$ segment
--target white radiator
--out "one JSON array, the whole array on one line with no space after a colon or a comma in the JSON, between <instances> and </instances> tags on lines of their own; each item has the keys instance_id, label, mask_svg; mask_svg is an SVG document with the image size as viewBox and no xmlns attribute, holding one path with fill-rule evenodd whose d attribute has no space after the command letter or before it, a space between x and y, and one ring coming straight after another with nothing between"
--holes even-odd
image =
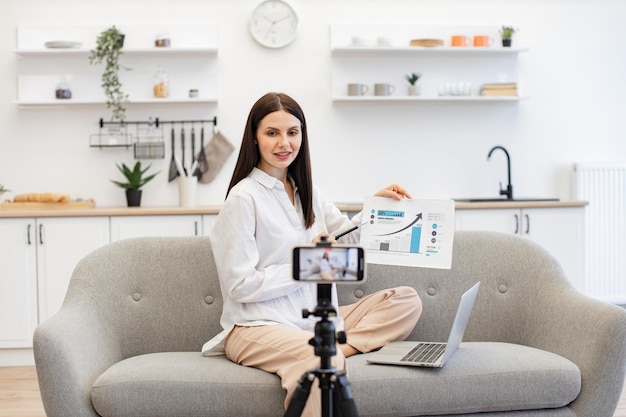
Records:
<instances>
[{"instance_id":1,"label":"white radiator","mask_svg":"<svg viewBox=\"0 0 626 417\"><path fill-rule=\"evenodd\" d=\"M578 200L585 200L589 202L585 215L585 268L583 276L583 291L592 297L616 304L626 304L626 162L621 163L578 163L574 165L573 182L572 187L573 193L572 198Z\"/></svg>"}]
</instances>

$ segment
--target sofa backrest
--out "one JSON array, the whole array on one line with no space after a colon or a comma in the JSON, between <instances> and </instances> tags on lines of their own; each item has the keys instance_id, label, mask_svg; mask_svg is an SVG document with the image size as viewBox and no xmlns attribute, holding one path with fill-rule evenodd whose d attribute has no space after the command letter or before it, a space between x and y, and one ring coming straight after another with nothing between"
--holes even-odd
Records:
<instances>
[{"instance_id":1,"label":"sofa backrest","mask_svg":"<svg viewBox=\"0 0 626 417\"><path fill-rule=\"evenodd\" d=\"M150 237L124 240L100 248L83 259L75 269L63 308L70 308L75 303L90 303L111 335L117 339L122 357L161 351L199 351L203 343L222 330L219 323L223 304L210 242L207 237ZM546 302L559 291L570 288L556 261L538 246L525 238L490 232L456 232L453 253L453 266L448 270L404 267L368 264L366 283L339 285L340 304L349 304L363 295L380 289L403 285L414 286L423 300L422 316L409 339L446 340L461 294L477 281L482 283L464 340L491 340L515 342L516 335L523 330L525 317L539 300Z\"/></svg>"},{"instance_id":2,"label":"sofa backrest","mask_svg":"<svg viewBox=\"0 0 626 417\"><path fill-rule=\"evenodd\" d=\"M209 239L205 237L149 237L130 239L114 242L91 253L78 263L72 276L63 308L70 308L75 303L83 303L88 299L99 315L103 325L108 326L111 337L117 338L122 356L127 357L145 353L167 351L199 351L203 343L222 330L219 323L222 309L222 299L215 265Z\"/></svg>"},{"instance_id":3,"label":"sofa backrest","mask_svg":"<svg viewBox=\"0 0 626 417\"><path fill-rule=\"evenodd\" d=\"M481 285L464 338L465 341L498 341L516 343L521 339L529 314L534 314L538 304L550 303L550 297L558 297L560 291L568 291L572 289L556 260L538 245L526 238L502 233L477 231L459 231L454 233L453 260L451 269L431 269L372 264L367 265L367 280L359 286L342 285L338 290L341 305L357 301L359 296L381 289L409 284L416 289L421 298L423 306L422 315L408 340L446 341L462 294L479 280Z\"/></svg>"}]
</instances>

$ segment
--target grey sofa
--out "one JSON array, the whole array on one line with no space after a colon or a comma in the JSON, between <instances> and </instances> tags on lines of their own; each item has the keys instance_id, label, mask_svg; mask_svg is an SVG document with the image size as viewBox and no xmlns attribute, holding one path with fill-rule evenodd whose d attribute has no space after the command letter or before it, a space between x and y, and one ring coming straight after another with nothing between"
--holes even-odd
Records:
<instances>
[{"instance_id":1,"label":"grey sofa","mask_svg":"<svg viewBox=\"0 0 626 417\"><path fill-rule=\"evenodd\" d=\"M365 284L339 286L341 302L348 303L377 289L406 284L416 288L423 300L423 315L408 339L442 341L447 336L460 295L479 279L482 284L462 346L443 369L425 369L367 364L367 353L349 358L349 380L360 416L474 415L503 417L558 416L611 417L625 381L626 313L621 308L586 298L571 287L558 264L544 250L524 238L488 232L458 232L455 238L452 269L445 270L369 265ZM200 351L202 344L220 330L219 321L222 301L208 238L190 238L140 238L113 243L90 254L76 266L62 310L37 328L34 337L34 352L42 398L48 417L114 416L119 417L247 417L282 416L284 395L276 375L230 363L225 357L202 357Z\"/></svg>"}]
</instances>

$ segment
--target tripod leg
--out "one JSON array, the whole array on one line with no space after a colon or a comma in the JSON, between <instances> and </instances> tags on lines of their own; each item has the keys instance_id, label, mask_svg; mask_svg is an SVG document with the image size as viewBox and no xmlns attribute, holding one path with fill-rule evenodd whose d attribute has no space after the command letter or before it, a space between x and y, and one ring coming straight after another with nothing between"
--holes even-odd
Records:
<instances>
[{"instance_id":1,"label":"tripod leg","mask_svg":"<svg viewBox=\"0 0 626 417\"><path fill-rule=\"evenodd\" d=\"M311 386L316 376L313 371L307 371L302 376L298 382L298 386L294 392L293 396L283 417L300 417L304 408L310 392Z\"/></svg>"},{"instance_id":2,"label":"tripod leg","mask_svg":"<svg viewBox=\"0 0 626 417\"><path fill-rule=\"evenodd\" d=\"M334 393L335 403L336 408L338 408L340 413L336 417L359 417L359 416L350 388L350 384L345 373L343 372L337 372L336 377Z\"/></svg>"}]
</instances>

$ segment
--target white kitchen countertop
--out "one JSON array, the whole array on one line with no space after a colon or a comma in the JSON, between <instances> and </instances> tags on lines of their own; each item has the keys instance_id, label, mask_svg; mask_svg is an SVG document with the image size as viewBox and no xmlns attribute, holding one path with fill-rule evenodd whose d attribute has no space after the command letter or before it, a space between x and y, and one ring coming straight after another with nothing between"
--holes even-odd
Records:
<instances>
[{"instance_id":1,"label":"white kitchen countertop","mask_svg":"<svg viewBox=\"0 0 626 417\"><path fill-rule=\"evenodd\" d=\"M73 217L106 216L139 216L162 215L214 215L219 213L221 205L210 205L191 207L166 206L158 207L105 207L65 209L60 204L58 209L0 209L0 218L50 217ZM583 201L503 201L501 202L456 202L455 206L456 210L481 209L532 208L550 208L579 207L586 206L589 202ZM362 203L336 203L338 209L348 212L359 212L362 208Z\"/></svg>"}]
</instances>

